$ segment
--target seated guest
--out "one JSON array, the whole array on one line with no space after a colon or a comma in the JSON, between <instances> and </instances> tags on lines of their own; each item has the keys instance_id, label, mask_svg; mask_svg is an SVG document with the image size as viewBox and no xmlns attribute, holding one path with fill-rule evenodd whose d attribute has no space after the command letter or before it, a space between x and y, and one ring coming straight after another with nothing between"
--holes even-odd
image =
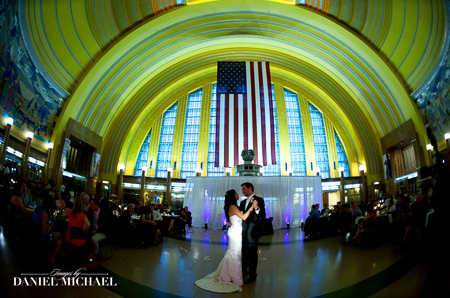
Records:
<instances>
[{"instance_id":1,"label":"seated guest","mask_svg":"<svg viewBox=\"0 0 450 298\"><path fill-rule=\"evenodd\" d=\"M340 217L339 225L340 229L340 234L343 238L344 237L350 232L352 234L354 233L355 225L355 217L351 212L351 210L349 204L343 204L342 207L342 211Z\"/></svg>"},{"instance_id":2,"label":"seated guest","mask_svg":"<svg viewBox=\"0 0 450 298\"><path fill-rule=\"evenodd\" d=\"M160 228L161 222L162 224L163 219L161 215L158 211L154 209L155 205L151 203L148 207L148 211L142 214L142 215L141 219L145 228L144 233L148 235L148 238L146 238L146 241L149 241L153 243L153 244L157 244L157 241L161 235Z\"/></svg>"},{"instance_id":3,"label":"seated guest","mask_svg":"<svg viewBox=\"0 0 450 298\"><path fill-rule=\"evenodd\" d=\"M87 212L90 208L90 195L84 192L81 195L82 201L83 199L84 212Z\"/></svg>"},{"instance_id":4,"label":"seated guest","mask_svg":"<svg viewBox=\"0 0 450 298\"><path fill-rule=\"evenodd\" d=\"M110 206L111 211L118 211L118 213L121 213L123 209L123 204L119 198L114 194L111 195L112 202Z\"/></svg>"},{"instance_id":5,"label":"seated guest","mask_svg":"<svg viewBox=\"0 0 450 298\"><path fill-rule=\"evenodd\" d=\"M143 210L141 210L142 208L142 206L140 202L136 202L135 207L135 213L138 215L142 215Z\"/></svg>"},{"instance_id":6,"label":"seated guest","mask_svg":"<svg viewBox=\"0 0 450 298\"><path fill-rule=\"evenodd\" d=\"M25 200L25 193L27 189L27 187L26 182L19 182L14 185L10 202L12 209L13 214L20 217L23 217L28 214L33 214L34 210L28 207Z\"/></svg>"},{"instance_id":7,"label":"seated guest","mask_svg":"<svg viewBox=\"0 0 450 298\"><path fill-rule=\"evenodd\" d=\"M66 203L65 202L62 198L62 194L60 189L56 190L54 199L55 205L57 209L64 209L66 207Z\"/></svg>"},{"instance_id":8,"label":"seated guest","mask_svg":"<svg viewBox=\"0 0 450 298\"><path fill-rule=\"evenodd\" d=\"M357 245L361 243L362 238L368 234L369 233L373 233L376 229L376 227L377 219L375 210L372 205L367 211L367 215L358 225L356 233L353 237L352 240L356 240L357 241Z\"/></svg>"},{"instance_id":9,"label":"seated guest","mask_svg":"<svg viewBox=\"0 0 450 298\"><path fill-rule=\"evenodd\" d=\"M394 245L406 245L407 241L410 231L412 220L412 211L410 206L410 202L409 198L403 195L399 195L397 203L397 207L395 211L391 212L393 216Z\"/></svg>"},{"instance_id":10,"label":"seated guest","mask_svg":"<svg viewBox=\"0 0 450 298\"><path fill-rule=\"evenodd\" d=\"M334 234L338 233L340 230L340 221L341 213L338 206L337 205L333 205L333 210L331 211L329 223L331 224L329 225L332 230L331 233Z\"/></svg>"},{"instance_id":11,"label":"seated guest","mask_svg":"<svg viewBox=\"0 0 450 298\"><path fill-rule=\"evenodd\" d=\"M363 214L361 210L357 205L356 202L353 202L352 204L352 208L350 208L350 210L352 214L353 217L356 218L360 216L363 216Z\"/></svg>"},{"instance_id":12,"label":"seated guest","mask_svg":"<svg viewBox=\"0 0 450 298\"><path fill-rule=\"evenodd\" d=\"M320 215L328 215L330 213L330 209L328 208L328 204L324 204L324 207L321 211Z\"/></svg>"},{"instance_id":13,"label":"seated guest","mask_svg":"<svg viewBox=\"0 0 450 298\"><path fill-rule=\"evenodd\" d=\"M138 243L136 227L136 225L132 218L133 213L134 215L135 208L135 204L129 204L126 209L126 210L123 211L118 219L118 229L121 237L124 242L125 243L134 245Z\"/></svg>"},{"instance_id":14,"label":"seated guest","mask_svg":"<svg viewBox=\"0 0 450 298\"><path fill-rule=\"evenodd\" d=\"M188 226L191 227L192 225L192 213L188 210L188 206L185 206L184 209L188 217Z\"/></svg>"},{"instance_id":15,"label":"seated guest","mask_svg":"<svg viewBox=\"0 0 450 298\"><path fill-rule=\"evenodd\" d=\"M318 230L318 226L320 218L320 214L318 210L316 209L316 205L312 205L310 214L306 220L305 221L304 232L306 236L317 236Z\"/></svg>"},{"instance_id":16,"label":"seated guest","mask_svg":"<svg viewBox=\"0 0 450 298\"><path fill-rule=\"evenodd\" d=\"M89 232L94 249L94 254L98 255L99 249L99 242L106 239L108 233L109 225L109 217L100 207L100 201L96 198L91 200L91 209L87 212L87 216L90 222L92 223Z\"/></svg>"},{"instance_id":17,"label":"seated guest","mask_svg":"<svg viewBox=\"0 0 450 298\"><path fill-rule=\"evenodd\" d=\"M76 197L74 200L73 209L68 209L66 215L64 216L68 218L68 229L66 235L66 241L71 244L75 246L80 247L86 245L86 233L90 227L90 223L84 211L84 206L82 197Z\"/></svg>"},{"instance_id":18,"label":"seated guest","mask_svg":"<svg viewBox=\"0 0 450 298\"><path fill-rule=\"evenodd\" d=\"M181 209L180 214L180 216L172 219L169 225L169 226L168 230L170 234L173 234L174 232L174 225L182 230L184 230L185 225L188 223L188 217L184 209Z\"/></svg>"},{"instance_id":19,"label":"seated guest","mask_svg":"<svg viewBox=\"0 0 450 298\"><path fill-rule=\"evenodd\" d=\"M33 224L35 228L40 236L40 243L44 245L53 245L54 247L52 254L50 258L50 265L55 264L55 259L62 245L61 235L59 231L55 231L51 232L51 228L53 227L53 222L49 218L49 214L52 214L53 203L53 199L47 194L42 201L42 202L35 210L33 214Z\"/></svg>"},{"instance_id":20,"label":"seated guest","mask_svg":"<svg viewBox=\"0 0 450 298\"><path fill-rule=\"evenodd\" d=\"M32 215L35 209L32 209L26 205L24 194L27 188L26 183L24 182L18 182L13 186L12 195L10 201L11 230L11 234L16 237L26 239L27 237L27 233L29 233L32 222Z\"/></svg>"}]
</instances>

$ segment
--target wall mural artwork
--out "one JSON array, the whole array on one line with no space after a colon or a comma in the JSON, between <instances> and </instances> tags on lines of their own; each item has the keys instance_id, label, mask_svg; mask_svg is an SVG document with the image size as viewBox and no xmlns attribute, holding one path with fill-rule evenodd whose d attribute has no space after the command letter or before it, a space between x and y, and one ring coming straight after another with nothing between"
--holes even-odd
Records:
<instances>
[{"instance_id":1,"label":"wall mural artwork","mask_svg":"<svg viewBox=\"0 0 450 298\"><path fill-rule=\"evenodd\" d=\"M437 140L441 140L444 139L444 134L450 132L450 56L450 51L448 51L446 60L440 68L434 79L429 86L417 99L418 106L422 115L424 123L430 127Z\"/></svg>"},{"instance_id":2,"label":"wall mural artwork","mask_svg":"<svg viewBox=\"0 0 450 298\"><path fill-rule=\"evenodd\" d=\"M28 54L23 40L21 34L17 5L18 1L0 0L0 113L5 117L10 117L14 118L14 125L24 130L34 132L35 137L43 141L49 141L56 123L57 118L61 110L63 104L63 100L57 91L46 81L33 62Z\"/></svg>"}]
</instances>

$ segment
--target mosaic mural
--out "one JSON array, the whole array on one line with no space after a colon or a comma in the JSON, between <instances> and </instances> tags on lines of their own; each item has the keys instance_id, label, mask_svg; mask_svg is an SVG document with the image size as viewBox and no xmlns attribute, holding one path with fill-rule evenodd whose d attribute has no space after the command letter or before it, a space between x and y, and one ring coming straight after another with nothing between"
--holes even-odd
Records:
<instances>
[{"instance_id":1,"label":"mosaic mural","mask_svg":"<svg viewBox=\"0 0 450 298\"><path fill-rule=\"evenodd\" d=\"M56 123L57 118L61 110L63 104L63 100L60 96L44 78L30 58L21 35L20 25L18 11L18 1L0 0L0 113L5 117L10 117L14 118L14 125L24 130L34 132L35 137L43 141L49 141Z\"/></svg>"},{"instance_id":2,"label":"mosaic mural","mask_svg":"<svg viewBox=\"0 0 450 298\"><path fill-rule=\"evenodd\" d=\"M417 99L418 106L422 115L424 123L430 127L437 140L441 140L444 138L444 134L450 132L450 51L448 51L446 59L433 80L427 89Z\"/></svg>"}]
</instances>

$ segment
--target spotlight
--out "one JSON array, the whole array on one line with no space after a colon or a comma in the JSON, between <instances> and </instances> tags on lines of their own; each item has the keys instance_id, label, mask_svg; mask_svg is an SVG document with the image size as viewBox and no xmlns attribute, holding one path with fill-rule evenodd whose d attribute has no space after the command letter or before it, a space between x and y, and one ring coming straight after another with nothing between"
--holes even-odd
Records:
<instances>
[{"instance_id":1,"label":"spotlight","mask_svg":"<svg viewBox=\"0 0 450 298\"><path fill-rule=\"evenodd\" d=\"M205 222L204 227L206 229L208 229L208 223Z\"/></svg>"},{"instance_id":2,"label":"spotlight","mask_svg":"<svg viewBox=\"0 0 450 298\"><path fill-rule=\"evenodd\" d=\"M287 229L290 229L290 224L291 223L287 222Z\"/></svg>"}]
</instances>

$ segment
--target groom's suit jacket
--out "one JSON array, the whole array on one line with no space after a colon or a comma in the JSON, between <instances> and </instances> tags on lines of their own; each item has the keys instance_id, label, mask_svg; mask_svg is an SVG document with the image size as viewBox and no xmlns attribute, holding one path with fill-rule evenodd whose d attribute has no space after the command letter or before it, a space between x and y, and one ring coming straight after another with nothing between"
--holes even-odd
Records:
<instances>
[{"instance_id":1,"label":"groom's suit jacket","mask_svg":"<svg viewBox=\"0 0 450 298\"><path fill-rule=\"evenodd\" d=\"M259 233L266 217L264 199L255 195L254 195L252 199L257 201L258 203L258 207L260 208L259 213L260 214L256 214L256 211L254 210L250 213L249 217L243 223L243 230L246 230L248 228L252 228L256 227ZM250 201L249 203L247 207L248 208L245 208L246 202L248 199L241 201L239 208L244 214L251 207L252 203ZM250 223L254 223L251 226Z\"/></svg>"}]
</instances>

